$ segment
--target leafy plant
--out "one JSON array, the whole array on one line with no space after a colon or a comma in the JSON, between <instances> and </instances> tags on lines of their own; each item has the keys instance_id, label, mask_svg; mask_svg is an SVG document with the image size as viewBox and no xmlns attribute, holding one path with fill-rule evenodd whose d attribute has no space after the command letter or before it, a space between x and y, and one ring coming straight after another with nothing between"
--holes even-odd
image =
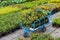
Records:
<instances>
[{"instance_id":1,"label":"leafy plant","mask_svg":"<svg viewBox=\"0 0 60 40\"><path fill-rule=\"evenodd\" d=\"M60 40L60 38L51 38L53 37L49 34L44 34L36 33L32 33L29 38L31 39L29 40ZM25 40L24 38L23 40ZM22 39L22 38L21 37L21 39Z\"/></svg>"},{"instance_id":2,"label":"leafy plant","mask_svg":"<svg viewBox=\"0 0 60 40\"><path fill-rule=\"evenodd\" d=\"M49 12L39 9L40 10L34 9L36 10L33 10L27 13L23 13L25 14L21 19L21 23L25 26L29 26L33 23L39 19L43 18L50 13L47 13ZM26 11L25 10L25 12L26 12ZM48 19L47 18L47 20L48 20ZM44 22L45 22L45 21L44 20ZM42 22L42 24L43 24L43 23Z\"/></svg>"},{"instance_id":3,"label":"leafy plant","mask_svg":"<svg viewBox=\"0 0 60 40\"><path fill-rule=\"evenodd\" d=\"M4 7L0 8L0 14L4 14L16 11L21 10L17 7L7 6L8 7Z\"/></svg>"},{"instance_id":4,"label":"leafy plant","mask_svg":"<svg viewBox=\"0 0 60 40\"><path fill-rule=\"evenodd\" d=\"M55 18L52 22L53 25L58 26L56 25L60 26L60 17L56 17L58 18Z\"/></svg>"},{"instance_id":5,"label":"leafy plant","mask_svg":"<svg viewBox=\"0 0 60 40\"><path fill-rule=\"evenodd\" d=\"M35 1L31 2L27 2L25 5L21 4L24 6L30 9L26 9L24 10L20 9L17 5L15 6L11 6L13 5L9 6L0 8L0 31L4 33L16 28L20 26L19 25L21 22L25 28L27 26L30 27L32 26L29 24L31 24L35 21L39 19L44 18L47 14L48 16L49 12L44 10L42 10L39 8L33 7L35 8L29 8L33 6L39 6L37 5L42 4L38 1ZM28 5L26 5L27 3ZM46 20L48 20L47 18ZM29 5L29 4L30 4L31 5ZM45 21L44 20L44 22L45 22Z\"/></svg>"}]
</instances>

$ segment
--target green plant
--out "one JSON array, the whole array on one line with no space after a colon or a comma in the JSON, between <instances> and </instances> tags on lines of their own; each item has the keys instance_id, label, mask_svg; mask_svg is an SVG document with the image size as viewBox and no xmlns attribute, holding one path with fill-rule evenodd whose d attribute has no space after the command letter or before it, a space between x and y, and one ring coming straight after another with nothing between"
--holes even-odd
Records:
<instances>
[{"instance_id":1,"label":"green plant","mask_svg":"<svg viewBox=\"0 0 60 40\"><path fill-rule=\"evenodd\" d=\"M38 19L43 18L48 14L50 13L48 11L45 11L38 8L34 8L32 9L30 7L32 7L34 5L34 6L38 6L38 4L40 3L39 1L33 1L33 2L29 2L25 4L31 4L28 6L28 5L24 5L22 4L22 5L30 9L22 10L18 8L17 6L13 7L12 6L2 7L2 8L0 8L0 32L4 33L12 30L20 26L19 25L21 22L25 28L28 25L28 27L32 27L29 25L35 21L38 20ZM35 2L37 3L35 4ZM37 4L37 5L36 4ZM38 9L39 9L39 10ZM40 11L39 11L40 10Z\"/></svg>"},{"instance_id":2,"label":"green plant","mask_svg":"<svg viewBox=\"0 0 60 40\"><path fill-rule=\"evenodd\" d=\"M48 11L43 10L39 9L40 10L34 9L36 10L33 10L27 13L23 13L26 14L21 18L21 22L26 28L26 26L30 27L30 25L39 19L43 18L47 15L49 14ZM45 20L49 21L48 20L48 18L44 20L42 24L45 23Z\"/></svg>"},{"instance_id":3,"label":"green plant","mask_svg":"<svg viewBox=\"0 0 60 40\"><path fill-rule=\"evenodd\" d=\"M37 33L38 34L34 33L30 36L31 40L59 40L60 38L51 38L53 37L49 34L41 34L41 35Z\"/></svg>"},{"instance_id":4,"label":"green plant","mask_svg":"<svg viewBox=\"0 0 60 40\"><path fill-rule=\"evenodd\" d=\"M59 26L60 26L60 17L55 18L52 22L52 25Z\"/></svg>"},{"instance_id":5,"label":"green plant","mask_svg":"<svg viewBox=\"0 0 60 40\"><path fill-rule=\"evenodd\" d=\"M42 10L38 12L36 9L35 10L31 10L30 9L26 11L26 10L23 11L22 9L20 12L18 9L17 11L6 12L8 13L0 14L0 30L1 32L7 32L7 31L17 28L19 26L19 23L22 23L25 28L27 25L29 25L28 27L32 27L29 24L33 23L33 21L37 20L44 17L48 14L47 11ZM38 18L38 17L40 17ZM40 10L40 9L39 9ZM25 12L24 11L25 11ZM45 13L44 12L45 12ZM37 16L38 15L38 16Z\"/></svg>"},{"instance_id":6,"label":"green plant","mask_svg":"<svg viewBox=\"0 0 60 40\"><path fill-rule=\"evenodd\" d=\"M27 1L25 0L3 0L2 2L1 0L0 6L6 6L14 4L20 4Z\"/></svg>"},{"instance_id":7,"label":"green plant","mask_svg":"<svg viewBox=\"0 0 60 40\"><path fill-rule=\"evenodd\" d=\"M51 38L53 37L49 34L44 34L36 33L32 33L29 38L31 39L29 40L60 40L60 38ZM24 38L23 40L25 40ZM22 38L21 37L21 39L22 39Z\"/></svg>"}]
</instances>

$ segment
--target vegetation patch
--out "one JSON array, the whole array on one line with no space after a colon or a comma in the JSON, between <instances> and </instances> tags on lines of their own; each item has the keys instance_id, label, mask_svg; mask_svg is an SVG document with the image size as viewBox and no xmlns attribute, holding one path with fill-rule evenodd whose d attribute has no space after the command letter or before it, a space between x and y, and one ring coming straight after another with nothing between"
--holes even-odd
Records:
<instances>
[{"instance_id":1,"label":"vegetation patch","mask_svg":"<svg viewBox=\"0 0 60 40\"><path fill-rule=\"evenodd\" d=\"M60 40L60 38L54 38L49 34L42 34L38 33L34 33L30 35L30 38L28 38L27 39L31 40ZM27 38L22 38L18 38L18 40L27 40L25 39Z\"/></svg>"},{"instance_id":2,"label":"vegetation patch","mask_svg":"<svg viewBox=\"0 0 60 40\"><path fill-rule=\"evenodd\" d=\"M60 27L60 17L58 17L54 19L52 23L52 25L56 27Z\"/></svg>"},{"instance_id":3,"label":"vegetation patch","mask_svg":"<svg viewBox=\"0 0 60 40\"><path fill-rule=\"evenodd\" d=\"M18 7L6 6L8 7L4 7L0 8L0 16L2 14L6 14L11 12L18 11L20 9Z\"/></svg>"}]
</instances>

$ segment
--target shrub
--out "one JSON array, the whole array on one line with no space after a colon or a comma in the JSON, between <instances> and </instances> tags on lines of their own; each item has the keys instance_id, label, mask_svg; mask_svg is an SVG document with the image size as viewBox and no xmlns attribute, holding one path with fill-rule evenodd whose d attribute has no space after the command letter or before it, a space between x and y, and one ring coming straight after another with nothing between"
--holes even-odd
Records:
<instances>
[{"instance_id":1,"label":"shrub","mask_svg":"<svg viewBox=\"0 0 60 40\"><path fill-rule=\"evenodd\" d=\"M52 25L56 27L60 27L60 17L55 18L52 22Z\"/></svg>"}]
</instances>

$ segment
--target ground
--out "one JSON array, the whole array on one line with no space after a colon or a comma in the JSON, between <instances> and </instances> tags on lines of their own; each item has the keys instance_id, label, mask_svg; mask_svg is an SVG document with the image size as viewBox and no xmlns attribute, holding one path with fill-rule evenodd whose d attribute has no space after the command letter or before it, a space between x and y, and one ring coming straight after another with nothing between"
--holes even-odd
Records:
<instances>
[{"instance_id":1,"label":"ground","mask_svg":"<svg viewBox=\"0 0 60 40\"><path fill-rule=\"evenodd\" d=\"M1 38L0 39L1 40L17 40L18 37L23 37L23 33L24 33L22 28L22 30L20 29L18 30L17 30L14 32ZM60 28L56 28L52 27L52 24L48 24L47 29L45 33L49 33L53 36L51 37L60 37ZM57 13L51 16L51 20L52 20L58 16L60 16L60 12L57 12Z\"/></svg>"}]
</instances>

